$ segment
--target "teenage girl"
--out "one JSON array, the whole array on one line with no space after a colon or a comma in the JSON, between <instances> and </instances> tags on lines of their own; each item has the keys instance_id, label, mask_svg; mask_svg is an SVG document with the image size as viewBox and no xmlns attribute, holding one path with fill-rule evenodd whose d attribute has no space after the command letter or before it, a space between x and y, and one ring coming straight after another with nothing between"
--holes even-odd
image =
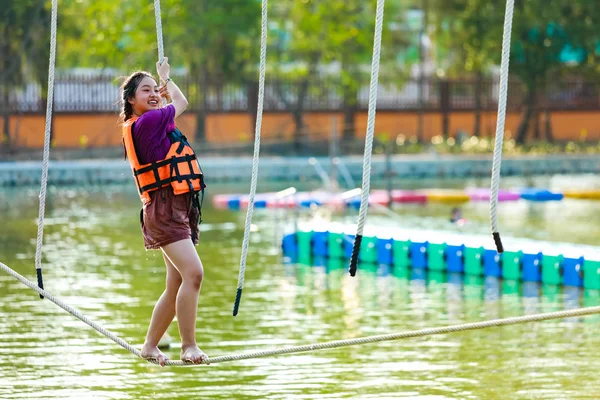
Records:
<instances>
[{"instance_id":1,"label":"teenage girl","mask_svg":"<svg viewBox=\"0 0 600 400\"><path fill-rule=\"evenodd\" d=\"M180 158L177 172L188 178L181 183L173 179L173 184L163 182L165 171L173 171L172 162L157 172L153 167L179 153L185 144L188 148L184 154L194 153L184 137L173 135L180 132L175 128L175 120L186 108L189 103L179 88L170 78L170 66L166 57L162 63L157 63L158 76L165 83L161 88L149 73L142 71L135 72L126 78L122 86L123 109L121 114L123 125L123 139L127 157L131 164L143 204L141 215L141 226L146 249L161 249L166 266L166 288L155 305L141 354L144 359L153 359L163 366L169 358L158 349L158 344L176 315L182 343L181 360L197 363L204 361L208 356L197 347L195 334L198 299L204 273L203 266L194 246L198 243L199 206L197 200L197 191L203 188L203 181L188 158ZM172 100L170 104L162 106L162 97ZM151 167L149 171L143 172L148 163ZM156 180L159 171L161 176Z\"/></svg>"}]
</instances>

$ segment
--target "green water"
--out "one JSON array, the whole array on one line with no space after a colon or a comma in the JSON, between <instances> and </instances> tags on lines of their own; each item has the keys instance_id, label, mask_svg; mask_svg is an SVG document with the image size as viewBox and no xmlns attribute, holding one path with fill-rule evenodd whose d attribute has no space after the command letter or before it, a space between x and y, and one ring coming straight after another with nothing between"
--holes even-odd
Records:
<instances>
[{"instance_id":1,"label":"green water","mask_svg":"<svg viewBox=\"0 0 600 400\"><path fill-rule=\"evenodd\" d=\"M36 293L8 275L0 272L0 399L319 399L323 398L382 399L409 398L432 399L570 399L597 398L600 386L597 378L600 319L595 316L475 331L196 367L157 367L141 361L49 301L41 301ZM199 346L211 356L394 332L600 304L599 292L451 276L430 275L425 282L363 266L356 278L349 278L344 270L282 264L279 245L283 219L289 221L294 215L257 210L249 251L245 288L239 316L230 316L236 287L245 213L211 209L208 198L198 251L205 266L206 276L200 299L197 333ZM106 328L135 345L141 345L153 306L164 286L164 267L160 253L144 251L138 224L139 202L132 187L51 188L48 196L45 222L44 273L46 289ZM593 202L567 201L550 204L513 203L500 206L500 223L507 234L556 241L596 244L599 234L600 205ZM0 190L0 261L33 280L34 268L38 188L21 190ZM446 224L451 205L396 208L408 226L431 227ZM468 203L462 208L474 231L488 232L486 205ZM554 187L574 182L568 177L540 179L539 186ZM168 354L175 359L179 354L177 329L174 323L169 331L175 342ZM246 192L247 187L214 187L213 191ZM446 186L486 183L482 181L442 183ZM440 182L421 182L412 186L442 186ZM353 214L331 218L355 220ZM313 215L304 211L299 217L305 220ZM527 183L514 179L515 187Z\"/></svg>"}]
</instances>

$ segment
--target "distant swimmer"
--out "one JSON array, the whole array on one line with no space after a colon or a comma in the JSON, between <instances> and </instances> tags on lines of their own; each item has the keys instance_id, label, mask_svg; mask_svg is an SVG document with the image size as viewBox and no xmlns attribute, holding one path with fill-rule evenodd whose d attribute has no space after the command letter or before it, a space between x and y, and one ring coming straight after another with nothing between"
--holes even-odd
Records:
<instances>
[{"instance_id":1,"label":"distant swimmer","mask_svg":"<svg viewBox=\"0 0 600 400\"><path fill-rule=\"evenodd\" d=\"M465 225L466 221L462 215L462 210L458 207L456 207L452 209L451 213L450 222L459 226Z\"/></svg>"}]
</instances>

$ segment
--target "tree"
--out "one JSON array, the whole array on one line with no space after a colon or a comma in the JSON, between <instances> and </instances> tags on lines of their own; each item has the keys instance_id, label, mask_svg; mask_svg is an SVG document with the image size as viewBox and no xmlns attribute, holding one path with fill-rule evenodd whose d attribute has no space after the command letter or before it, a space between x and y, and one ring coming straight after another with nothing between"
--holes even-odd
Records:
<instances>
[{"instance_id":1,"label":"tree","mask_svg":"<svg viewBox=\"0 0 600 400\"><path fill-rule=\"evenodd\" d=\"M491 2L483 0L457 0L450 2L442 0L436 0L433 6L435 22L437 43L453 49L452 59L448 61L448 71L450 75L461 75L466 72L475 75L474 97L475 105L475 120L473 130L473 136L479 136L481 131L482 87L482 83L484 76L491 66L499 62L501 49L501 43L502 27L502 2Z\"/></svg>"},{"instance_id":2,"label":"tree","mask_svg":"<svg viewBox=\"0 0 600 400\"><path fill-rule=\"evenodd\" d=\"M44 2L32 0L25 0L18 2L4 2L0 8L0 104L3 117L3 133L0 139L0 147L11 148L11 140L9 119L12 110L9 109L9 97L14 90L25 83L28 78L41 83L47 80L47 76L49 52L49 21L50 12L44 7Z\"/></svg>"},{"instance_id":3,"label":"tree","mask_svg":"<svg viewBox=\"0 0 600 400\"><path fill-rule=\"evenodd\" d=\"M516 134L516 142L524 143L530 130L531 120L535 121L533 129L536 138L539 138L538 114L540 101L550 82L559 80L568 75L585 71L592 71L594 63L598 56L597 48L600 38L597 29L600 19L598 8L593 0L575 0L568 4L561 2L549 2L542 0L516 0L514 14L511 49L510 72L519 78L524 90L523 112ZM456 0L456 7L439 8L447 13L448 21L455 21L453 35L457 39L450 42L457 55L466 55L467 63L463 63L459 57L452 60L454 67L485 66L480 60L492 60L499 66L505 6L505 2L485 2L481 0ZM562 56L568 48L579 50L582 56L569 66ZM552 139L549 127L546 133L548 139ZM479 19L485 23L483 31Z\"/></svg>"},{"instance_id":4,"label":"tree","mask_svg":"<svg viewBox=\"0 0 600 400\"><path fill-rule=\"evenodd\" d=\"M193 82L200 78L200 86L189 85L188 101L198 112L196 139L203 139L207 98L211 83L216 87L216 96L220 95L224 82L240 82L255 72L258 61L261 1L231 0L210 1L206 0L161 0L161 15L165 55L169 57L173 69L185 67ZM65 0L62 42L65 46L65 66L114 67L126 69L154 66L157 59L157 44L154 9L153 3L146 0L110 1L80 0Z\"/></svg>"},{"instance_id":5,"label":"tree","mask_svg":"<svg viewBox=\"0 0 600 400\"><path fill-rule=\"evenodd\" d=\"M600 41L600 36L597 27L600 22L600 14L595 3L589 0L579 0L568 4L550 3L540 0L530 1L518 0L515 5L515 15L520 15L515 21L516 42L511 53L511 70L520 78L525 88L524 112L516 134L516 141L522 144L526 141L532 118L534 122L533 132L536 139L540 139L539 124L539 110L540 94L544 95L550 82L572 74L587 70L593 59L597 58L597 51L595 47ZM578 49L582 56L570 65L562 58L566 49ZM546 140L552 140L551 130L547 116Z\"/></svg>"},{"instance_id":6,"label":"tree","mask_svg":"<svg viewBox=\"0 0 600 400\"><path fill-rule=\"evenodd\" d=\"M311 93L319 94L329 86L336 87L341 95L345 121L344 132L345 139L352 138L354 134L354 114L357 104L358 92L361 87L369 82L369 69L373 48L373 36L375 24L375 1L347 0L332 0L325 2L311 0L295 1L271 5L273 18L278 27L271 37L270 63L275 80L292 82L296 90L279 84L277 88L278 98L293 115L295 124L294 142L297 147L304 132L303 115L305 111L307 96ZM397 27L402 17L399 2L388 2L386 6L382 42L381 67L381 81L400 86L406 76L396 61L404 43L401 32ZM337 72L325 72L328 66Z\"/></svg>"},{"instance_id":7,"label":"tree","mask_svg":"<svg viewBox=\"0 0 600 400\"><path fill-rule=\"evenodd\" d=\"M178 43L187 54L186 63L192 76L199 76L203 85L198 91L200 103L198 110L198 118L196 139L204 139L204 124L207 105L207 96L210 91L210 82L214 88L213 92L217 97L217 101L221 102L222 89L228 84L234 85L257 79L259 58L260 40L261 2L256 0L221 0L217 1L201 0L181 0L172 20L178 20L179 32L175 33ZM250 106L250 112L256 113L255 107ZM253 104L254 99L250 99L249 104Z\"/></svg>"}]
</instances>

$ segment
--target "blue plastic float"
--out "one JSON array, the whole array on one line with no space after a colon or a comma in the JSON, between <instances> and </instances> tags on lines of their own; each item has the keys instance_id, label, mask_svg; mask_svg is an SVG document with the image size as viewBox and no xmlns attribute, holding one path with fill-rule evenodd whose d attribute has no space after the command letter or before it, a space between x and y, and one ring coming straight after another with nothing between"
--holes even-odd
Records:
<instances>
[{"instance_id":1,"label":"blue plastic float","mask_svg":"<svg viewBox=\"0 0 600 400\"><path fill-rule=\"evenodd\" d=\"M557 201L562 200L564 196L562 193L553 192L543 189L539 189L532 188L528 189L523 189L521 192L521 198L531 201Z\"/></svg>"},{"instance_id":2,"label":"blue plastic float","mask_svg":"<svg viewBox=\"0 0 600 400\"><path fill-rule=\"evenodd\" d=\"M380 267L385 266L393 272L396 268L405 271L407 267L411 269L410 275L424 279L427 273L447 273L451 275L462 275L502 278L509 281L540 282L545 284L581 287L588 289L600 289L600 262L582 257L577 258L549 255L546 263L543 252L533 253L525 253L521 251L513 251L499 254L494 250L456 245L436 244L425 242L402 241L365 236L362 241L369 244L361 248L360 259L364 262L368 262ZM289 234L283 237L282 244L284 259L292 263L309 263L313 265L327 265L329 258L340 261L349 259L352 252L354 236L346 235L349 240L329 240L330 231L312 231ZM468 250L470 255L470 267L465 269L465 254ZM303 237L304 248L306 254L300 254L299 237ZM432 254L428 256L428 250L431 246ZM443 258L439 255L438 251L443 251ZM430 263L436 263L430 266L429 256L433 257ZM332 233L339 237L341 233ZM473 259L475 253L480 255Z\"/></svg>"}]
</instances>

